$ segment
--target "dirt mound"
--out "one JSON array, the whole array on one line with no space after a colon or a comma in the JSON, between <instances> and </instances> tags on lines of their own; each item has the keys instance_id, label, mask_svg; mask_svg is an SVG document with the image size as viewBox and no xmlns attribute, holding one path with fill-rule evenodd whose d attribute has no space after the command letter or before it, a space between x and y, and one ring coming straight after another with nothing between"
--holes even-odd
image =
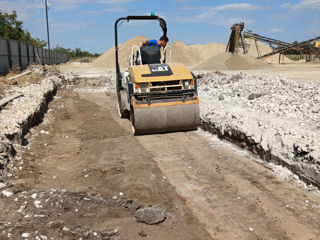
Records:
<instances>
[{"instance_id":1,"label":"dirt mound","mask_svg":"<svg viewBox=\"0 0 320 240\"><path fill-rule=\"evenodd\" d=\"M243 54L234 55L234 54L227 52L223 52L210 58L208 60L201 64L194 68L197 68L195 69L208 70L245 70L257 68L265 67L268 65L267 64L247 55Z\"/></svg>"},{"instance_id":2,"label":"dirt mound","mask_svg":"<svg viewBox=\"0 0 320 240\"><path fill-rule=\"evenodd\" d=\"M231 70L236 70L251 69L257 67L262 67L266 65L262 63L278 63L279 55L271 56L260 61L255 59L258 55L255 43L253 40L248 39L246 40L249 45L248 54L244 55L243 54L238 56L225 53L226 45L218 43L196 44L186 44L180 41L176 41L169 45L172 49L172 62L182 63L190 67L201 66L201 69L209 70L213 69L224 70L230 69ZM124 43L119 45L119 63L122 68L127 68L128 64L127 59L130 53L132 46L141 46L142 42L147 39L145 36L137 36ZM98 67L115 68L115 61L114 46L94 61L93 60L92 66ZM260 42L256 42L260 51L260 55L263 55L272 51L272 49ZM283 62L288 63L293 61L285 57Z\"/></svg>"},{"instance_id":3,"label":"dirt mound","mask_svg":"<svg viewBox=\"0 0 320 240\"><path fill-rule=\"evenodd\" d=\"M182 63L188 66L195 66L205 61L211 57L225 51L225 45L218 43L208 43L204 45L199 44L189 45L184 43L180 41L176 41L171 45L172 49L172 62L177 62Z\"/></svg>"},{"instance_id":4,"label":"dirt mound","mask_svg":"<svg viewBox=\"0 0 320 240\"><path fill-rule=\"evenodd\" d=\"M119 44L119 63L121 67L128 67L127 58L130 53L132 46L137 45L137 46L141 46L142 42L147 39L146 37L142 36L138 36L128 40L128 41L123 44ZM103 67L114 68L115 66L115 51L114 47L112 47L106 52L94 61L93 61L92 65L98 67Z\"/></svg>"},{"instance_id":5,"label":"dirt mound","mask_svg":"<svg viewBox=\"0 0 320 240\"><path fill-rule=\"evenodd\" d=\"M225 50L225 45L218 43L208 43L204 45L198 44L189 45L184 43L180 41L177 41L170 45L172 49L172 62L177 62L182 63L188 66L195 66L211 57L211 56L219 54ZM140 46L144 40L148 39L143 36L137 36L120 45L119 48L119 62L121 67L128 67L127 58L130 53L132 46L136 45ZM115 68L115 61L114 46L105 53L94 61L91 65L98 67L104 67Z\"/></svg>"}]
</instances>

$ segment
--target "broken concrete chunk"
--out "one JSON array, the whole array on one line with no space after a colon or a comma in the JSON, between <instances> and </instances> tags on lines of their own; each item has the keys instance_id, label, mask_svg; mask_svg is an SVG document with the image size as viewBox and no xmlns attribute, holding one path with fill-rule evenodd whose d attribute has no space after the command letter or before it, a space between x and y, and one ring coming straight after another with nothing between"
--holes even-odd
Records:
<instances>
[{"instance_id":1,"label":"broken concrete chunk","mask_svg":"<svg viewBox=\"0 0 320 240\"><path fill-rule=\"evenodd\" d=\"M224 100L224 96L222 95L220 95L219 98L219 100Z\"/></svg>"},{"instance_id":2,"label":"broken concrete chunk","mask_svg":"<svg viewBox=\"0 0 320 240\"><path fill-rule=\"evenodd\" d=\"M142 230L143 231L141 231L137 234L142 237L147 237L147 233L146 232Z\"/></svg>"},{"instance_id":3,"label":"broken concrete chunk","mask_svg":"<svg viewBox=\"0 0 320 240\"><path fill-rule=\"evenodd\" d=\"M254 94L250 94L248 97L248 100L253 100L253 99L261 97L263 95L260 93L256 94L255 92Z\"/></svg>"},{"instance_id":4,"label":"broken concrete chunk","mask_svg":"<svg viewBox=\"0 0 320 240\"><path fill-rule=\"evenodd\" d=\"M30 233L23 233L20 235L24 238L29 238L30 237Z\"/></svg>"},{"instance_id":5,"label":"broken concrete chunk","mask_svg":"<svg viewBox=\"0 0 320 240\"><path fill-rule=\"evenodd\" d=\"M138 222L146 223L147 224L151 225L160 223L164 221L166 217L166 209L163 204L158 204L154 206L141 209L138 209L135 214L136 220Z\"/></svg>"},{"instance_id":6,"label":"broken concrete chunk","mask_svg":"<svg viewBox=\"0 0 320 240\"><path fill-rule=\"evenodd\" d=\"M4 183L0 182L0 189L5 188L6 185Z\"/></svg>"},{"instance_id":7,"label":"broken concrete chunk","mask_svg":"<svg viewBox=\"0 0 320 240\"><path fill-rule=\"evenodd\" d=\"M13 193L9 191L5 190L3 190L2 193L3 195L9 198L10 197L14 194Z\"/></svg>"}]
</instances>

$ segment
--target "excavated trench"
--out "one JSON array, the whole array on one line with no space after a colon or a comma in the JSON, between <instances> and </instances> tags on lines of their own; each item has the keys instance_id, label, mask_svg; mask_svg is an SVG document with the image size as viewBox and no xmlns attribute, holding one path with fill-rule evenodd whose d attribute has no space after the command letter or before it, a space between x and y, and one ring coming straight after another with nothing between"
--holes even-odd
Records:
<instances>
[{"instance_id":1,"label":"excavated trench","mask_svg":"<svg viewBox=\"0 0 320 240\"><path fill-rule=\"evenodd\" d=\"M320 88L312 84L300 84L280 76L264 78L251 77L243 74L234 75L217 72L195 72L198 76L201 107L201 128L219 137L235 144L241 148L246 149L261 158L264 162L282 166L298 176L301 181L320 188L320 170L318 146L320 141L317 137L319 113L317 106L319 99L318 95Z\"/></svg>"},{"instance_id":2,"label":"excavated trench","mask_svg":"<svg viewBox=\"0 0 320 240\"><path fill-rule=\"evenodd\" d=\"M304 172L302 169L295 165L291 165L284 160L274 155L271 150L266 150L258 143L254 141L251 137L246 135L245 133L240 131L236 129L229 129L229 131L222 132L221 128L212 123L207 122L202 119L200 125L203 130L218 136L221 140L226 140L238 146L243 149L245 149L258 156L259 158L268 163L273 163L284 167L288 169L293 173L297 175L301 180L307 184L311 184L320 189L320 182L315 180Z\"/></svg>"},{"instance_id":3,"label":"excavated trench","mask_svg":"<svg viewBox=\"0 0 320 240\"><path fill-rule=\"evenodd\" d=\"M29 110L22 109L28 105L22 106L19 110L19 103L15 104L13 103L8 106L9 111L13 108L17 107L16 112L22 111L27 112L22 118L17 118L12 121L11 124L7 125L6 128L11 128L11 130L2 132L2 136L0 136L0 170L4 170L9 163L15 165L13 161L18 151L17 146L25 145L25 141L24 137L30 132L28 131L43 122L44 116L48 110L48 104L52 101L64 79L62 76L49 76L54 79L48 81L46 87L39 87L40 91L38 92L36 105L33 101ZM31 93L21 97L22 99L17 99L18 101L22 101L26 103L33 100L32 90ZM5 107L2 111L6 111Z\"/></svg>"}]
</instances>

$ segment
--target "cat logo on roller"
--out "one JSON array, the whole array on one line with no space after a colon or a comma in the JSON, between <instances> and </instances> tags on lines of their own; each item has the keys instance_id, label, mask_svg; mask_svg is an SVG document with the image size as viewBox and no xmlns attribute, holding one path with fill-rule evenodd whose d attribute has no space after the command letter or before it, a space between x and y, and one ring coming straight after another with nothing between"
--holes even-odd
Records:
<instances>
[{"instance_id":1,"label":"cat logo on roller","mask_svg":"<svg viewBox=\"0 0 320 240\"><path fill-rule=\"evenodd\" d=\"M149 67L151 71L152 72L156 72L171 71L170 67L168 67L170 66L166 64L162 64L160 65L149 65Z\"/></svg>"},{"instance_id":2,"label":"cat logo on roller","mask_svg":"<svg viewBox=\"0 0 320 240\"><path fill-rule=\"evenodd\" d=\"M160 64L154 65L156 64L150 64L152 65L148 65L151 73L151 75L146 74L142 76L169 76L173 74L171 69L169 65L167 64Z\"/></svg>"},{"instance_id":3,"label":"cat logo on roller","mask_svg":"<svg viewBox=\"0 0 320 240\"><path fill-rule=\"evenodd\" d=\"M167 32L166 22L161 17L154 16L129 16L118 19L115 23L115 47L116 69L116 84L119 114L121 118L130 118L132 125L132 131L134 135L169 132L197 130L199 120L199 100L197 90L197 80L188 69L186 66L180 63L171 63L171 48L167 46L163 50L161 55L160 46L133 46L128 56L129 67L128 71L121 73L119 64L118 45L118 35L117 37L118 24L127 22L133 20L158 20L163 31L163 36L166 36Z\"/></svg>"}]
</instances>

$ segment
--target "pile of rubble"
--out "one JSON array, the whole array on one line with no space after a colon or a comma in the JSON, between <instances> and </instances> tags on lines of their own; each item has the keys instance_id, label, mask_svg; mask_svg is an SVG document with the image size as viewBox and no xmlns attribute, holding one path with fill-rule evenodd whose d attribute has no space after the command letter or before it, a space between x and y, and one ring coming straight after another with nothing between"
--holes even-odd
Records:
<instances>
[{"instance_id":1,"label":"pile of rubble","mask_svg":"<svg viewBox=\"0 0 320 240\"><path fill-rule=\"evenodd\" d=\"M80 224L81 220L86 219L97 218L102 215L106 215L110 214L105 210L112 206L117 208L121 211L130 211L130 209L126 209L127 202L133 200L128 200L116 201L112 199L105 199L101 197L94 197L82 192L78 193L74 193L63 190L50 189L49 191L31 190L33 191L25 191L15 194L8 195L2 200L15 210L15 214L6 218L10 221L3 222L0 226L0 239L35 239L44 240L53 238L48 236L59 236L58 239L94 239L117 240L121 240L119 230L111 228L105 228L101 231L95 230L91 227L84 224ZM20 218L19 225L15 223L17 217ZM5 209L2 213L6 214L9 209ZM15 206L12 207L13 202Z\"/></svg>"},{"instance_id":2,"label":"pile of rubble","mask_svg":"<svg viewBox=\"0 0 320 240\"><path fill-rule=\"evenodd\" d=\"M201 106L201 118L203 128L217 134L220 138L225 138L259 155L267 161L282 165L293 171L304 181L320 186L320 87L314 84L300 84L280 76L267 77L263 78L249 76L241 73L235 75L218 72L207 72L195 71L198 81Z\"/></svg>"},{"instance_id":3,"label":"pile of rubble","mask_svg":"<svg viewBox=\"0 0 320 240\"><path fill-rule=\"evenodd\" d=\"M21 143L23 137L29 129L40 122L47 108L48 103L55 93L58 87L63 81L63 77L52 71L48 71L41 66L33 66L31 71L44 76L44 80L37 83L33 83L23 87L13 86L6 90L6 96L15 95L21 95L4 106L0 113L0 171L10 160L15 154L15 150L14 143Z\"/></svg>"},{"instance_id":4,"label":"pile of rubble","mask_svg":"<svg viewBox=\"0 0 320 240\"><path fill-rule=\"evenodd\" d=\"M115 77L116 79L116 74L112 71L108 71L101 73L87 71L83 73L77 73L77 74L70 72L64 74L67 83L66 88L75 91L82 92L80 91L91 92L115 92L116 86L115 87L116 83Z\"/></svg>"}]
</instances>

